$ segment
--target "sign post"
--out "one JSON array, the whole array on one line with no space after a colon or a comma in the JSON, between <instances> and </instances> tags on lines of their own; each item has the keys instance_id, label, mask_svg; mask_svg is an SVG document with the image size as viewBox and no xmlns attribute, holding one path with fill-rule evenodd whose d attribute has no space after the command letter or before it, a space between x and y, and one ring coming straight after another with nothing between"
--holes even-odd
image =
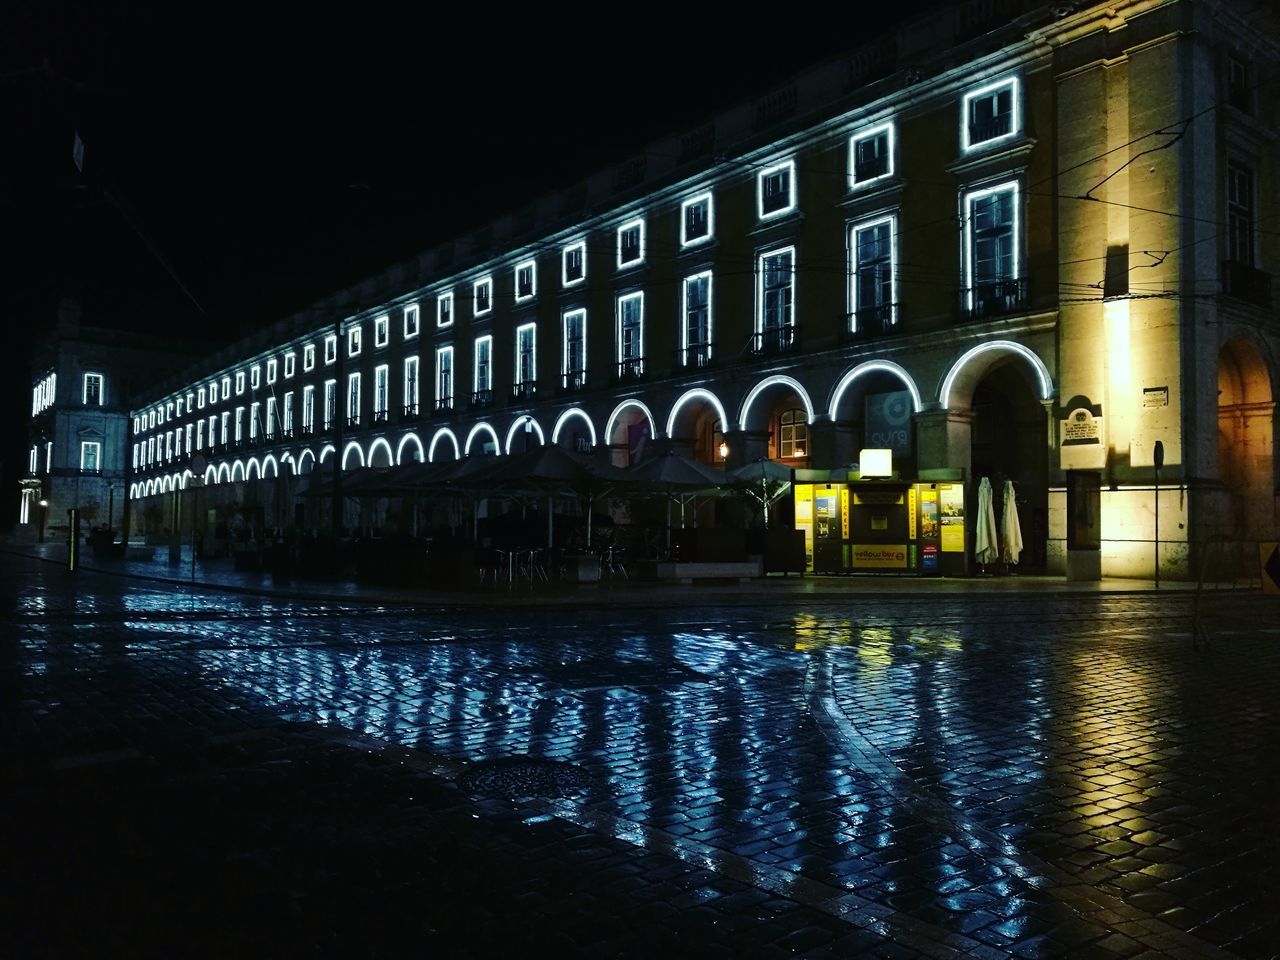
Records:
<instances>
[{"instance_id":1,"label":"sign post","mask_svg":"<svg viewBox=\"0 0 1280 960\"><path fill-rule=\"evenodd\" d=\"M1160 471L1164 462L1164 447L1162 441L1156 440L1153 447L1154 483L1155 500L1154 507L1154 555L1155 563L1154 582L1155 590L1159 589L1160 580L1159 537L1159 489Z\"/></svg>"}]
</instances>

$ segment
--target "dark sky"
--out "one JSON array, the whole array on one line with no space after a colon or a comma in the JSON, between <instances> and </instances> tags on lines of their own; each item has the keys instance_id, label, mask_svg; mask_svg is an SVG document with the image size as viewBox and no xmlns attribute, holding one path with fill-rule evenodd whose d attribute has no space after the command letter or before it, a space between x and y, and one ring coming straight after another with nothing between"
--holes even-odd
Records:
<instances>
[{"instance_id":1,"label":"dark sky","mask_svg":"<svg viewBox=\"0 0 1280 960\"><path fill-rule=\"evenodd\" d=\"M881 27L859 12L842 32L827 5L808 12L818 27L782 30L774 18L718 5L714 11L647 5L541 5L525 8L426 4L417 15L374 4L344 5L340 16L300 18L217 5L194 19L187 4L147 11L129 5L17 1L0 13L0 116L9 146L0 151L0 225L4 238L0 307L9 336L4 382L23 417L29 408L30 373L25 364L31 336L48 324L60 295L77 294L95 324L143 332L194 331L222 342L297 309L345 284L635 152L650 140L700 123L718 109L762 92L805 66L853 47ZM2 439L7 475L23 456L25 425L10 422ZM75 130L86 144L84 175L71 161ZM18 500L6 475L2 515ZM201 305L197 308L161 263L163 259ZM924 6L897 4L889 21ZM789 6L783 13L803 21L807 11Z\"/></svg>"}]
</instances>

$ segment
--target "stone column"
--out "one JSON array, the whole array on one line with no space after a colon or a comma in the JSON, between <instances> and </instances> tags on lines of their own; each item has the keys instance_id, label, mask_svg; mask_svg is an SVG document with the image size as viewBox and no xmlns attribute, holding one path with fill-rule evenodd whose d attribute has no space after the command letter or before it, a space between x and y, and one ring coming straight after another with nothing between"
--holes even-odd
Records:
<instances>
[{"instance_id":1,"label":"stone column","mask_svg":"<svg viewBox=\"0 0 1280 960\"><path fill-rule=\"evenodd\" d=\"M962 469L967 479L971 469L971 440L973 416L969 411L928 410L915 414L918 470L945 469Z\"/></svg>"}]
</instances>

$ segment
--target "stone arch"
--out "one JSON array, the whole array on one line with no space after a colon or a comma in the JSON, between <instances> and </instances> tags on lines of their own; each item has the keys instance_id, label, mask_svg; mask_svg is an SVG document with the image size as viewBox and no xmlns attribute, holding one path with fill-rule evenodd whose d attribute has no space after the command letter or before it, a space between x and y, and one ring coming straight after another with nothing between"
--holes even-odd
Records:
<instances>
[{"instance_id":1,"label":"stone arch","mask_svg":"<svg viewBox=\"0 0 1280 960\"><path fill-rule=\"evenodd\" d=\"M922 402L919 390L914 380L904 368L894 362L885 360L870 360L857 365L846 371L837 382L831 392L828 405L828 415L832 421L838 420L841 403L847 391L856 381L878 373L883 373L898 379L912 396L912 412L917 413L921 410Z\"/></svg>"},{"instance_id":2,"label":"stone arch","mask_svg":"<svg viewBox=\"0 0 1280 960\"><path fill-rule=\"evenodd\" d=\"M194 473L188 469L183 471L181 478L181 488L185 490L188 486L189 482L194 478Z\"/></svg>"},{"instance_id":3,"label":"stone arch","mask_svg":"<svg viewBox=\"0 0 1280 960\"><path fill-rule=\"evenodd\" d=\"M321 465L325 463L327 458L336 452L335 447L331 444L325 444L320 451L317 462Z\"/></svg>"},{"instance_id":4,"label":"stone arch","mask_svg":"<svg viewBox=\"0 0 1280 960\"><path fill-rule=\"evenodd\" d=\"M429 463L434 461L438 445L442 439L447 439L451 442L453 450L453 459L457 460L461 458L461 449L456 435L449 427L441 427L435 432L430 443L427 458Z\"/></svg>"},{"instance_id":5,"label":"stone arch","mask_svg":"<svg viewBox=\"0 0 1280 960\"><path fill-rule=\"evenodd\" d=\"M1219 514L1219 527L1224 534L1239 539L1270 538L1276 530L1275 421L1275 382L1274 369L1259 344L1250 337L1238 335L1227 338L1219 350L1217 365L1218 382L1217 403L1218 444L1217 455L1219 477L1224 489L1226 502Z\"/></svg>"},{"instance_id":6,"label":"stone arch","mask_svg":"<svg viewBox=\"0 0 1280 960\"><path fill-rule=\"evenodd\" d=\"M233 482L243 481L245 478L245 468L243 462L237 458L232 465L230 472L230 481Z\"/></svg>"},{"instance_id":7,"label":"stone arch","mask_svg":"<svg viewBox=\"0 0 1280 960\"><path fill-rule=\"evenodd\" d=\"M225 461L218 465L217 482L222 483L230 483L232 478L231 469Z\"/></svg>"},{"instance_id":8,"label":"stone arch","mask_svg":"<svg viewBox=\"0 0 1280 960\"><path fill-rule=\"evenodd\" d=\"M364 453L358 442L353 440L348 442L344 449L342 457L341 469L344 470L350 469L350 458L353 451L358 456L358 466L362 467L365 466L365 460Z\"/></svg>"},{"instance_id":9,"label":"stone arch","mask_svg":"<svg viewBox=\"0 0 1280 960\"><path fill-rule=\"evenodd\" d=\"M204 481L207 486L216 484L218 481L218 475L217 468L210 464L206 469L204 476Z\"/></svg>"},{"instance_id":10,"label":"stone arch","mask_svg":"<svg viewBox=\"0 0 1280 960\"><path fill-rule=\"evenodd\" d=\"M397 465L405 463L405 450L411 441L416 449L416 455L412 456L411 462L423 462L424 458L422 443L416 433L412 432L408 432L402 436L397 446L396 461Z\"/></svg>"},{"instance_id":11,"label":"stone arch","mask_svg":"<svg viewBox=\"0 0 1280 960\"><path fill-rule=\"evenodd\" d=\"M262 461L261 474L264 479L278 477L279 473L279 465L273 454L267 454ZM270 468L270 473L267 472Z\"/></svg>"},{"instance_id":12,"label":"stone arch","mask_svg":"<svg viewBox=\"0 0 1280 960\"><path fill-rule=\"evenodd\" d=\"M279 461L280 468L282 469L286 463L289 464L290 475L296 475L297 471L297 464L296 460L292 454L286 451L281 454Z\"/></svg>"},{"instance_id":13,"label":"stone arch","mask_svg":"<svg viewBox=\"0 0 1280 960\"><path fill-rule=\"evenodd\" d=\"M699 387L687 390L673 404L667 420L666 433L674 449L687 448L684 452L703 462L715 463L717 443L715 426L718 422L720 436L727 429L732 429L732 425L727 419L725 408L717 396L710 390Z\"/></svg>"},{"instance_id":14,"label":"stone arch","mask_svg":"<svg viewBox=\"0 0 1280 960\"><path fill-rule=\"evenodd\" d=\"M488 422L479 422L473 426L467 437L464 447L464 454L468 456L472 455L472 445L478 434L487 433L491 439L494 455L502 454L502 448L500 440L495 429Z\"/></svg>"},{"instance_id":15,"label":"stone arch","mask_svg":"<svg viewBox=\"0 0 1280 960\"><path fill-rule=\"evenodd\" d=\"M1053 397L1054 389L1052 378L1045 364L1033 350L1023 344L1007 340L993 340L974 345L957 359L944 378L939 393L939 404L944 409L968 409L972 402L973 393L979 383L1000 361L1019 357L1030 369L1040 401L1047 401Z\"/></svg>"},{"instance_id":16,"label":"stone arch","mask_svg":"<svg viewBox=\"0 0 1280 960\"><path fill-rule=\"evenodd\" d=\"M538 445L545 445L546 439L543 430L534 417L529 414L522 414L514 420L508 430L503 450L507 454L511 454L513 445L520 427L525 426L525 433L536 433L538 438ZM529 443L526 439L526 448Z\"/></svg>"},{"instance_id":17,"label":"stone arch","mask_svg":"<svg viewBox=\"0 0 1280 960\"><path fill-rule=\"evenodd\" d=\"M607 419L602 441L612 449L611 459L615 466L624 467L639 461L644 456L648 442L659 437L654 417L648 406L638 399L630 398L619 402Z\"/></svg>"},{"instance_id":18,"label":"stone arch","mask_svg":"<svg viewBox=\"0 0 1280 960\"><path fill-rule=\"evenodd\" d=\"M558 444L561 433L567 421L574 418L584 421L587 425L591 446L595 447L597 443L597 437L594 425L588 415L580 407L571 407L561 412L554 425L552 435L552 444Z\"/></svg>"},{"instance_id":19,"label":"stone arch","mask_svg":"<svg viewBox=\"0 0 1280 960\"><path fill-rule=\"evenodd\" d=\"M789 376L779 374L766 377L751 388L744 399L740 409L737 427L742 430L758 430L767 428L767 411L763 419L760 414L761 409L767 410L766 405L755 403L763 393L776 392L778 388L790 390L799 398L807 416L807 423L812 424L814 417L814 408L807 390L799 381ZM754 407L757 415L750 422L748 419Z\"/></svg>"},{"instance_id":20,"label":"stone arch","mask_svg":"<svg viewBox=\"0 0 1280 960\"><path fill-rule=\"evenodd\" d=\"M308 475L312 473L316 465L316 455L311 449L304 449L299 455L296 462L296 475Z\"/></svg>"},{"instance_id":21,"label":"stone arch","mask_svg":"<svg viewBox=\"0 0 1280 960\"><path fill-rule=\"evenodd\" d=\"M260 479L262 473L260 465L256 457L250 457L247 463L245 473L245 479L248 480Z\"/></svg>"},{"instance_id":22,"label":"stone arch","mask_svg":"<svg viewBox=\"0 0 1280 960\"><path fill-rule=\"evenodd\" d=\"M364 462L369 466L382 468L391 467L395 462L390 444L385 438L379 437L371 442ZM385 456L379 456L379 451L385 452Z\"/></svg>"}]
</instances>

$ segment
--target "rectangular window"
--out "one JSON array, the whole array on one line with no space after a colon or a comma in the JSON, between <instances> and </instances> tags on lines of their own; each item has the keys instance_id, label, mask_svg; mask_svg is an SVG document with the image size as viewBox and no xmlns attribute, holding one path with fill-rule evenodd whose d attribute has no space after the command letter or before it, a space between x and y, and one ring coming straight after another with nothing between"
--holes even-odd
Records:
<instances>
[{"instance_id":1,"label":"rectangular window","mask_svg":"<svg viewBox=\"0 0 1280 960\"><path fill-rule=\"evenodd\" d=\"M176 413L179 418L183 415L183 398L179 397L176 401Z\"/></svg>"},{"instance_id":2,"label":"rectangular window","mask_svg":"<svg viewBox=\"0 0 1280 960\"><path fill-rule=\"evenodd\" d=\"M526 301L536 296L536 262L531 260L518 264L514 270L515 286L515 299L517 303Z\"/></svg>"},{"instance_id":3,"label":"rectangular window","mask_svg":"<svg viewBox=\"0 0 1280 960\"><path fill-rule=\"evenodd\" d=\"M243 441L243 436L244 406L238 406L235 410L235 427L234 438L236 443L239 444Z\"/></svg>"},{"instance_id":4,"label":"rectangular window","mask_svg":"<svg viewBox=\"0 0 1280 960\"><path fill-rule=\"evenodd\" d=\"M166 404L165 409L166 413L165 418L166 421L171 421L174 416L174 401L170 401Z\"/></svg>"},{"instance_id":5,"label":"rectangular window","mask_svg":"<svg viewBox=\"0 0 1280 960\"><path fill-rule=\"evenodd\" d=\"M961 305L966 312L975 315L1006 312L1019 306L1022 299L1019 278L1018 186L1015 182L966 193L964 200L964 223L965 289Z\"/></svg>"},{"instance_id":6,"label":"rectangular window","mask_svg":"<svg viewBox=\"0 0 1280 960\"><path fill-rule=\"evenodd\" d=\"M314 419L314 400L315 386L308 385L303 388L302 427L304 434L312 434L315 428Z\"/></svg>"},{"instance_id":7,"label":"rectangular window","mask_svg":"<svg viewBox=\"0 0 1280 960\"><path fill-rule=\"evenodd\" d=\"M81 456L80 469L84 472L98 472L101 467L100 457L101 453L101 443L96 441L81 441Z\"/></svg>"},{"instance_id":8,"label":"rectangular window","mask_svg":"<svg viewBox=\"0 0 1280 960\"><path fill-rule=\"evenodd\" d=\"M585 386L586 362L586 324L587 314L585 309L577 309L564 312L562 318L563 335L562 354L562 384L567 389L580 389Z\"/></svg>"},{"instance_id":9,"label":"rectangular window","mask_svg":"<svg viewBox=\"0 0 1280 960\"><path fill-rule=\"evenodd\" d=\"M895 271L895 224L893 216L853 227L850 244L853 261L851 292L852 318L851 329L855 332L870 334L882 332L896 321L894 277Z\"/></svg>"},{"instance_id":10,"label":"rectangular window","mask_svg":"<svg viewBox=\"0 0 1280 960\"><path fill-rule=\"evenodd\" d=\"M235 387L236 395L238 396L243 394L245 390L246 380L245 374L242 370L235 374Z\"/></svg>"},{"instance_id":11,"label":"rectangular window","mask_svg":"<svg viewBox=\"0 0 1280 960\"><path fill-rule=\"evenodd\" d=\"M681 247L692 246L710 240L713 235L712 206L714 201L710 192L683 201L681 209Z\"/></svg>"},{"instance_id":12,"label":"rectangular window","mask_svg":"<svg viewBox=\"0 0 1280 960\"><path fill-rule=\"evenodd\" d=\"M192 446L194 430L194 424L188 423L185 428L185 448L189 456L192 451Z\"/></svg>"},{"instance_id":13,"label":"rectangular window","mask_svg":"<svg viewBox=\"0 0 1280 960\"><path fill-rule=\"evenodd\" d=\"M316 362L316 349L314 344L306 344L303 348L303 366L304 372L309 372L315 368Z\"/></svg>"},{"instance_id":14,"label":"rectangular window","mask_svg":"<svg viewBox=\"0 0 1280 960\"><path fill-rule=\"evenodd\" d=\"M104 401L104 375L97 373L85 373L83 378L82 401L84 405L102 405Z\"/></svg>"},{"instance_id":15,"label":"rectangular window","mask_svg":"<svg viewBox=\"0 0 1280 960\"><path fill-rule=\"evenodd\" d=\"M536 389L536 324L530 323L517 328L516 337L515 392L517 396L528 396L533 394Z\"/></svg>"},{"instance_id":16,"label":"rectangular window","mask_svg":"<svg viewBox=\"0 0 1280 960\"><path fill-rule=\"evenodd\" d=\"M277 379L278 365L278 361L274 358L267 361L266 372L266 381L268 385L276 384Z\"/></svg>"},{"instance_id":17,"label":"rectangular window","mask_svg":"<svg viewBox=\"0 0 1280 960\"><path fill-rule=\"evenodd\" d=\"M453 321L453 304L454 298L452 292L446 292L437 297L437 328L449 327Z\"/></svg>"},{"instance_id":18,"label":"rectangular window","mask_svg":"<svg viewBox=\"0 0 1280 960\"><path fill-rule=\"evenodd\" d=\"M1246 113L1252 113L1252 90L1249 81L1249 71L1248 66L1245 62L1234 57L1229 57L1227 67L1227 102L1236 109Z\"/></svg>"},{"instance_id":19,"label":"rectangular window","mask_svg":"<svg viewBox=\"0 0 1280 960\"><path fill-rule=\"evenodd\" d=\"M617 347L618 375L621 380L638 377L643 373L644 359L644 295L642 291L617 297Z\"/></svg>"},{"instance_id":20,"label":"rectangular window","mask_svg":"<svg viewBox=\"0 0 1280 960\"><path fill-rule=\"evenodd\" d=\"M585 259L586 243L583 239L565 247L562 252L562 286L569 287L585 281L586 275Z\"/></svg>"},{"instance_id":21,"label":"rectangular window","mask_svg":"<svg viewBox=\"0 0 1280 960\"><path fill-rule=\"evenodd\" d=\"M174 457L181 457L183 448L182 444L184 432L182 428L180 427L175 429L173 436L174 444Z\"/></svg>"},{"instance_id":22,"label":"rectangular window","mask_svg":"<svg viewBox=\"0 0 1280 960\"><path fill-rule=\"evenodd\" d=\"M217 444L217 415L210 415L208 419L209 430L208 431L208 441L211 448Z\"/></svg>"},{"instance_id":23,"label":"rectangular window","mask_svg":"<svg viewBox=\"0 0 1280 960\"><path fill-rule=\"evenodd\" d=\"M404 359L404 372L403 395L404 414L409 417L416 416L418 412L419 394L419 357L411 356Z\"/></svg>"},{"instance_id":24,"label":"rectangular window","mask_svg":"<svg viewBox=\"0 0 1280 960\"><path fill-rule=\"evenodd\" d=\"M1228 186L1227 197L1227 260L1250 266L1254 265L1254 201L1253 172L1249 167L1237 161L1229 161L1227 171Z\"/></svg>"},{"instance_id":25,"label":"rectangular window","mask_svg":"<svg viewBox=\"0 0 1280 960\"><path fill-rule=\"evenodd\" d=\"M442 411L453 409L453 346L445 346L437 349L436 354L436 409Z\"/></svg>"},{"instance_id":26,"label":"rectangular window","mask_svg":"<svg viewBox=\"0 0 1280 960\"><path fill-rule=\"evenodd\" d=\"M473 388L475 395L474 400L478 403L486 403L491 399L492 383L492 335L487 335L476 338L474 346L473 369Z\"/></svg>"},{"instance_id":27,"label":"rectangular window","mask_svg":"<svg viewBox=\"0 0 1280 960\"><path fill-rule=\"evenodd\" d=\"M260 411L260 402L253 402L250 407L249 434L250 440L256 440L257 436Z\"/></svg>"},{"instance_id":28,"label":"rectangular window","mask_svg":"<svg viewBox=\"0 0 1280 960\"><path fill-rule=\"evenodd\" d=\"M758 213L759 219L770 219L790 212L796 208L795 174L795 160L787 160L762 169L757 177Z\"/></svg>"},{"instance_id":29,"label":"rectangular window","mask_svg":"<svg viewBox=\"0 0 1280 960\"><path fill-rule=\"evenodd\" d=\"M1019 132L1018 82L1016 78L1008 78L981 87L964 95L962 117L962 144L965 151L1014 136Z\"/></svg>"},{"instance_id":30,"label":"rectangular window","mask_svg":"<svg viewBox=\"0 0 1280 960\"><path fill-rule=\"evenodd\" d=\"M336 380L327 380L325 384L323 430L332 430L335 424L337 408L336 403Z\"/></svg>"},{"instance_id":31,"label":"rectangular window","mask_svg":"<svg viewBox=\"0 0 1280 960\"><path fill-rule=\"evenodd\" d=\"M266 404L266 418L264 424L264 433L266 438L271 440L275 435L275 428L277 409L277 402L275 397L268 397Z\"/></svg>"},{"instance_id":32,"label":"rectangular window","mask_svg":"<svg viewBox=\"0 0 1280 960\"><path fill-rule=\"evenodd\" d=\"M374 422L383 422L387 421L388 401L388 395L389 365L379 365L375 370L374 409Z\"/></svg>"},{"instance_id":33,"label":"rectangular window","mask_svg":"<svg viewBox=\"0 0 1280 960\"><path fill-rule=\"evenodd\" d=\"M850 140L850 187L860 187L891 175L894 171L893 165L894 128L892 123L886 123L855 135Z\"/></svg>"},{"instance_id":34,"label":"rectangular window","mask_svg":"<svg viewBox=\"0 0 1280 960\"><path fill-rule=\"evenodd\" d=\"M473 288L473 315L478 317L489 313L492 308L492 276L487 276L475 281Z\"/></svg>"},{"instance_id":35,"label":"rectangular window","mask_svg":"<svg viewBox=\"0 0 1280 960\"><path fill-rule=\"evenodd\" d=\"M362 328L359 324L349 327L347 331L348 351L348 356L353 357L357 356L361 353L362 339Z\"/></svg>"},{"instance_id":36,"label":"rectangular window","mask_svg":"<svg viewBox=\"0 0 1280 960\"><path fill-rule=\"evenodd\" d=\"M230 423L230 411L224 411L221 415L221 443L225 448L230 442L230 433L229 429Z\"/></svg>"},{"instance_id":37,"label":"rectangular window","mask_svg":"<svg viewBox=\"0 0 1280 960\"><path fill-rule=\"evenodd\" d=\"M31 448L29 459L29 473L33 475L38 472L39 449L38 445ZM136 469L137 463L137 446L135 443L134 450L134 466Z\"/></svg>"},{"instance_id":38,"label":"rectangular window","mask_svg":"<svg viewBox=\"0 0 1280 960\"><path fill-rule=\"evenodd\" d=\"M186 393L186 408L189 415L194 408L194 392L190 391Z\"/></svg>"},{"instance_id":39,"label":"rectangular window","mask_svg":"<svg viewBox=\"0 0 1280 960\"><path fill-rule=\"evenodd\" d=\"M147 446L146 461L149 466L154 461L155 451L155 436L148 437Z\"/></svg>"},{"instance_id":40,"label":"rectangular window","mask_svg":"<svg viewBox=\"0 0 1280 960\"><path fill-rule=\"evenodd\" d=\"M757 274L757 321L756 344L757 352L771 352L789 348L794 342L794 246L762 254L759 258Z\"/></svg>"},{"instance_id":41,"label":"rectangular window","mask_svg":"<svg viewBox=\"0 0 1280 960\"><path fill-rule=\"evenodd\" d=\"M294 397L294 393L291 391L284 394L283 398L282 417L282 429L283 435L288 438L292 437L293 431Z\"/></svg>"},{"instance_id":42,"label":"rectangular window","mask_svg":"<svg viewBox=\"0 0 1280 960\"><path fill-rule=\"evenodd\" d=\"M403 335L404 339L411 339L417 336L419 331L419 307L417 303L406 305L403 312Z\"/></svg>"},{"instance_id":43,"label":"rectangular window","mask_svg":"<svg viewBox=\"0 0 1280 960\"><path fill-rule=\"evenodd\" d=\"M251 369L250 382L251 389L259 389L261 385L261 366L258 364L254 364Z\"/></svg>"},{"instance_id":44,"label":"rectangular window","mask_svg":"<svg viewBox=\"0 0 1280 960\"><path fill-rule=\"evenodd\" d=\"M327 365L335 363L337 358L337 336L332 334L326 336L324 340L324 363Z\"/></svg>"},{"instance_id":45,"label":"rectangular window","mask_svg":"<svg viewBox=\"0 0 1280 960\"><path fill-rule=\"evenodd\" d=\"M202 419L196 423L196 445L195 449L198 451L203 449L204 445L205 425L204 419Z\"/></svg>"},{"instance_id":46,"label":"rectangular window","mask_svg":"<svg viewBox=\"0 0 1280 960\"><path fill-rule=\"evenodd\" d=\"M711 339L712 321L711 312L712 276L710 270L685 278L683 285L683 309L682 344L684 355L684 366L699 367L709 363L712 350Z\"/></svg>"},{"instance_id":47,"label":"rectangular window","mask_svg":"<svg viewBox=\"0 0 1280 960\"><path fill-rule=\"evenodd\" d=\"M645 257L645 222L643 218L638 218L620 226L617 230L617 267L621 268L636 265L643 262Z\"/></svg>"},{"instance_id":48,"label":"rectangular window","mask_svg":"<svg viewBox=\"0 0 1280 960\"><path fill-rule=\"evenodd\" d=\"M361 414L361 375L358 371L348 375L348 393L346 409L347 426L359 426Z\"/></svg>"},{"instance_id":49,"label":"rectangular window","mask_svg":"<svg viewBox=\"0 0 1280 960\"><path fill-rule=\"evenodd\" d=\"M387 346L389 342L389 317L385 315L375 318L375 348L379 348Z\"/></svg>"},{"instance_id":50,"label":"rectangular window","mask_svg":"<svg viewBox=\"0 0 1280 960\"><path fill-rule=\"evenodd\" d=\"M296 354L293 350L284 355L284 378L289 379L295 375L296 369Z\"/></svg>"}]
</instances>

